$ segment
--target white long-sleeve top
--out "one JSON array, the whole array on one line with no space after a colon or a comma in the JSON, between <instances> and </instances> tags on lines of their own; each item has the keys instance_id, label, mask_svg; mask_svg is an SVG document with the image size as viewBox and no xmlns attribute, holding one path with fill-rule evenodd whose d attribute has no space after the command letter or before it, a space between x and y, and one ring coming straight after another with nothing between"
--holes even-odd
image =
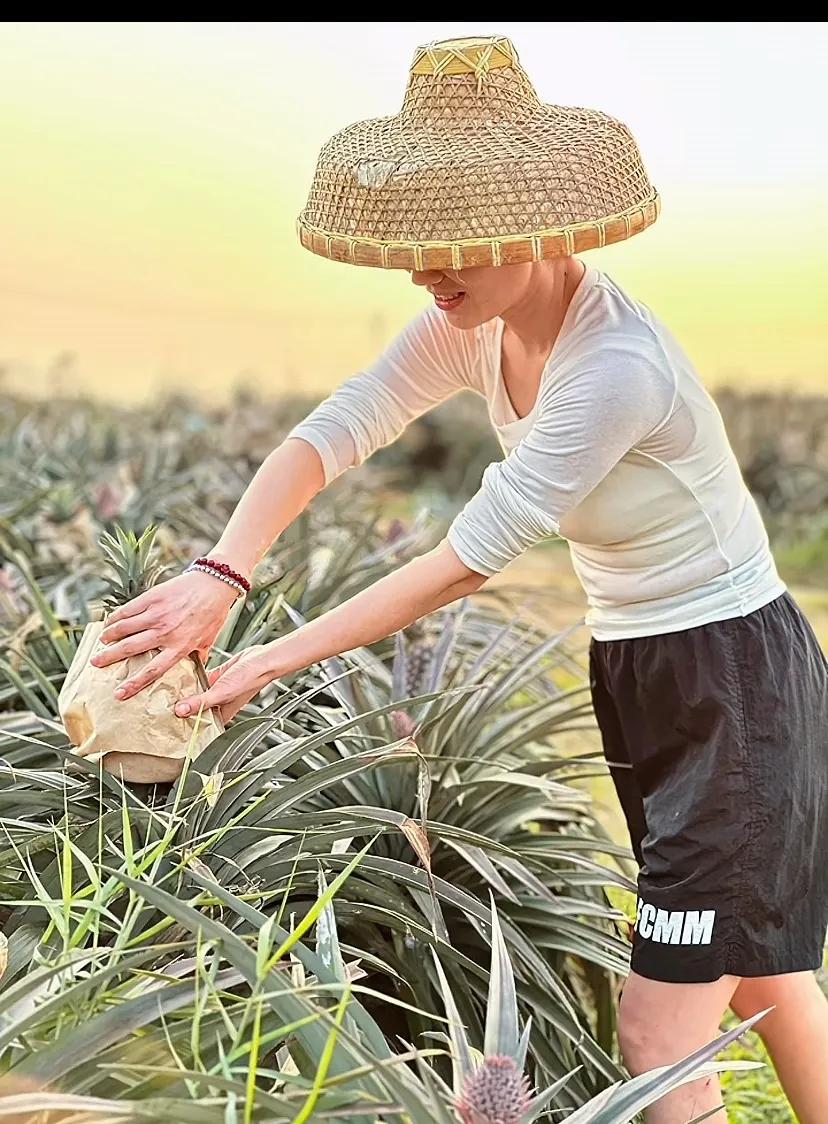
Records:
<instances>
[{"instance_id":1,"label":"white long-sleeve top","mask_svg":"<svg viewBox=\"0 0 828 1124\"><path fill-rule=\"evenodd\" d=\"M587 623L596 639L607 640L672 632L751 613L783 592L758 509L743 480L716 407L678 343L647 307L629 297L603 272L587 266L544 369L535 406L527 417L517 417L500 373L503 321L498 318L470 331L452 328L437 307L430 307L413 320L372 366L348 380L288 434L311 443L322 459L327 483L395 439L410 421L462 389L483 395L506 458L487 467L479 490L452 523L447 538L460 559L472 570L491 577L532 544L556 534L568 540L573 564L588 597Z\"/></svg>"}]
</instances>

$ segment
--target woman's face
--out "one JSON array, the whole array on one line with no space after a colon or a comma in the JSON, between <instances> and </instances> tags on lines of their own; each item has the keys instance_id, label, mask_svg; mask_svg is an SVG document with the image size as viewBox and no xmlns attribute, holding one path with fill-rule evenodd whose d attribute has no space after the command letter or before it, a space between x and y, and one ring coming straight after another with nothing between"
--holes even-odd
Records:
<instances>
[{"instance_id":1,"label":"woman's face","mask_svg":"<svg viewBox=\"0 0 828 1124\"><path fill-rule=\"evenodd\" d=\"M461 271L449 270L412 271L413 284L424 287L433 295L435 303L453 326L462 329L472 329L507 312L524 297L530 285L532 273L532 263L522 263L491 267L466 268Z\"/></svg>"}]
</instances>

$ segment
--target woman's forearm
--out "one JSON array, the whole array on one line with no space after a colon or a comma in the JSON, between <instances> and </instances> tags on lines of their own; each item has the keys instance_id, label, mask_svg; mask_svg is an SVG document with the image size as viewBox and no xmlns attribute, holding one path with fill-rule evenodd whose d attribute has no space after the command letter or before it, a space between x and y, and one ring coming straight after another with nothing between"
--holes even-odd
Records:
<instances>
[{"instance_id":1,"label":"woman's forearm","mask_svg":"<svg viewBox=\"0 0 828 1124\"><path fill-rule=\"evenodd\" d=\"M226 722L273 680L389 636L434 610L478 589L486 579L463 564L447 541L428 553L414 560L337 607L285 637L267 644L255 646L237 654L212 673L213 679L209 689L180 700L175 706L175 712L182 718L202 708L218 707Z\"/></svg>"},{"instance_id":2,"label":"woman's forearm","mask_svg":"<svg viewBox=\"0 0 828 1124\"><path fill-rule=\"evenodd\" d=\"M319 453L306 441L292 437L274 450L262 463L237 505L210 555L226 561L249 577L255 567L273 543L324 486L324 473Z\"/></svg>"},{"instance_id":3,"label":"woman's forearm","mask_svg":"<svg viewBox=\"0 0 828 1124\"><path fill-rule=\"evenodd\" d=\"M459 559L446 541L431 551L413 560L340 605L289 635L269 644L274 678L302 669L322 660L381 640L441 607L480 588L486 580L483 576L468 569Z\"/></svg>"}]
</instances>

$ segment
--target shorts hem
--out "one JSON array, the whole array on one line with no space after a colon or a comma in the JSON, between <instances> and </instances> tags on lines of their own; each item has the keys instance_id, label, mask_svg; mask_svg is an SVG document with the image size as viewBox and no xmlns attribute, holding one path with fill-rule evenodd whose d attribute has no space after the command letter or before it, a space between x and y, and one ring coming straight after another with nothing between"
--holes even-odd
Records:
<instances>
[{"instance_id":1,"label":"shorts hem","mask_svg":"<svg viewBox=\"0 0 828 1124\"><path fill-rule=\"evenodd\" d=\"M730 958L718 963L712 961L692 966L685 964L672 966L666 965L655 966L639 963L633 958L630 969L638 975L656 982L683 984L712 983L728 974L743 979L762 978L804 972L815 972L822 967L822 956L787 961L773 960L766 964L759 961L746 963Z\"/></svg>"}]
</instances>

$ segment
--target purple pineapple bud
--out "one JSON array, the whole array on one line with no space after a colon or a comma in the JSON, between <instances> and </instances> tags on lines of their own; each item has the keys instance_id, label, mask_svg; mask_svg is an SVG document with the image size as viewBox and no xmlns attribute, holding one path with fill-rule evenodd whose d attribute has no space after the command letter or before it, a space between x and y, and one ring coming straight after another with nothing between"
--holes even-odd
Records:
<instances>
[{"instance_id":1,"label":"purple pineapple bud","mask_svg":"<svg viewBox=\"0 0 828 1124\"><path fill-rule=\"evenodd\" d=\"M485 1058L482 1064L465 1080L461 1094L456 1104L462 1124L518 1124L530 1106L532 1097L528 1078L518 1068L514 1060L509 1057L494 1056Z\"/></svg>"},{"instance_id":2,"label":"purple pineapple bud","mask_svg":"<svg viewBox=\"0 0 828 1124\"><path fill-rule=\"evenodd\" d=\"M395 736L399 739L408 738L412 737L417 728L417 724L410 714L404 711L396 710L391 712L390 716Z\"/></svg>"},{"instance_id":3,"label":"purple pineapple bud","mask_svg":"<svg viewBox=\"0 0 828 1124\"><path fill-rule=\"evenodd\" d=\"M394 518L389 527L386 534L386 543L392 544L402 538L406 533L406 527L399 518Z\"/></svg>"}]
</instances>

